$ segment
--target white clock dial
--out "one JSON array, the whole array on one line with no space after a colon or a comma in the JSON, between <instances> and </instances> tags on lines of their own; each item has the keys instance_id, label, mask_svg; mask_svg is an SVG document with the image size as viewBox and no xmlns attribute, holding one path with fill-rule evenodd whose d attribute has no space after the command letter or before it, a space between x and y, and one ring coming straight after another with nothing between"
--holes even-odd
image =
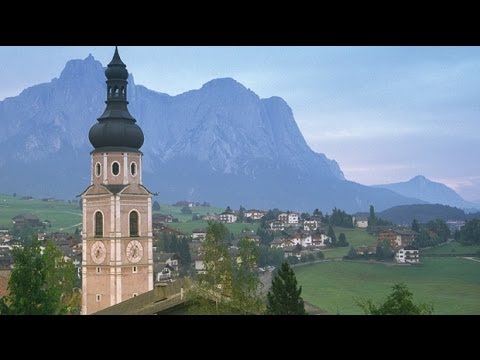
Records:
<instances>
[{"instance_id":1,"label":"white clock dial","mask_svg":"<svg viewBox=\"0 0 480 360\"><path fill-rule=\"evenodd\" d=\"M143 247L141 243L137 240L133 240L128 243L126 249L126 255L128 260L132 263L136 263L140 261L143 256Z\"/></svg>"},{"instance_id":2,"label":"white clock dial","mask_svg":"<svg viewBox=\"0 0 480 360\"><path fill-rule=\"evenodd\" d=\"M91 257L94 262L94 263L99 264L103 262L105 260L106 256L106 249L104 244L100 241L97 241L92 245L91 250Z\"/></svg>"}]
</instances>

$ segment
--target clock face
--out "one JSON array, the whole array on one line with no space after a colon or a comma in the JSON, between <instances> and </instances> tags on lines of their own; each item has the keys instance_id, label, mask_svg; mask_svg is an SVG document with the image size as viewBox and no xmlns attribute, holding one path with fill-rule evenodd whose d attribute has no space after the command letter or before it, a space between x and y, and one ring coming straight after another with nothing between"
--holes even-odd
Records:
<instances>
[{"instance_id":1,"label":"clock face","mask_svg":"<svg viewBox=\"0 0 480 360\"><path fill-rule=\"evenodd\" d=\"M104 243L100 241L97 241L92 245L91 250L91 256L94 263L99 264L103 262L105 260L106 256L106 249Z\"/></svg>"},{"instance_id":2,"label":"clock face","mask_svg":"<svg viewBox=\"0 0 480 360\"><path fill-rule=\"evenodd\" d=\"M132 263L136 263L140 261L143 255L143 247L141 243L137 240L133 240L128 243L126 249L126 255L128 260Z\"/></svg>"}]
</instances>

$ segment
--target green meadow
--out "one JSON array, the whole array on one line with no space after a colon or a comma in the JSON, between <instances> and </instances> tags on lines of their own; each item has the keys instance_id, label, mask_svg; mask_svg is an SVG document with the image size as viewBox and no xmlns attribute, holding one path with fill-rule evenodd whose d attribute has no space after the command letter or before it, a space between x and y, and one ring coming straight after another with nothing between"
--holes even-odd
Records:
<instances>
[{"instance_id":1,"label":"green meadow","mask_svg":"<svg viewBox=\"0 0 480 360\"><path fill-rule=\"evenodd\" d=\"M81 229L82 215L79 207L78 202L70 204L66 202L43 201L38 199L26 200L22 200L18 197L0 194L0 226L9 228L12 224L12 218L17 215L27 213L33 214L39 217L41 221L48 220L51 222L51 227L46 228L47 232L63 231L73 233L78 225Z\"/></svg>"},{"instance_id":2,"label":"green meadow","mask_svg":"<svg viewBox=\"0 0 480 360\"><path fill-rule=\"evenodd\" d=\"M297 279L302 288L302 295L306 301L331 314L363 314L363 310L356 305L355 299L371 299L375 302L383 300L391 291L391 286L396 283L401 282L405 283L413 293L415 302L422 302L431 303L434 308L434 314L480 314L480 263L467 259L451 257L430 257L421 259L423 265L413 266L402 266L344 261L329 261L295 268Z\"/></svg>"}]
</instances>

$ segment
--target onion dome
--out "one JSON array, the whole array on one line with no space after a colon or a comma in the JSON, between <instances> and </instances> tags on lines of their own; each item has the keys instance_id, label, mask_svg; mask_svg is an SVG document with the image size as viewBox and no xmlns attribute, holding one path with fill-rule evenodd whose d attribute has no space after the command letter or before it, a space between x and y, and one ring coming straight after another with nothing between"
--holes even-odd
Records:
<instances>
[{"instance_id":1,"label":"onion dome","mask_svg":"<svg viewBox=\"0 0 480 360\"><path fill-rule=\"evenodd\" d=\"M138 150L144 144L144 137L143 132L129 112L127 97L128 72L125 65L120 58L117 47L115 53L105 72L107 80L107 95L106 108L96 124L90 129L89 135L89 139L91 143L96 150L125 150L125 148L132 150Z\"/></svg>"}]
</instances>

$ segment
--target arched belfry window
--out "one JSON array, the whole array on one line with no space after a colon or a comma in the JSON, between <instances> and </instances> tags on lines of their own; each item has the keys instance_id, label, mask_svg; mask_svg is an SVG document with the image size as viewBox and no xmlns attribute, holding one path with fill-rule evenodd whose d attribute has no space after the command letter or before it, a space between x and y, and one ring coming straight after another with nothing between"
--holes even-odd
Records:
<instances>
[{"instance_id":1,"label":"arched belfry window","mask_svg":"<svg viewBox=\"0 0 480 360\"><path fill-rule=\"evenodd\" d=\"M126 93L124 85L123 87L122 85L121 92L122 97L125 97Z\"/></svg>"},{"instance_id":2,"label":"arched belfry window","mask_svg":"<svg viewBox=\"0 0 480 360\"><path fill-rule=\"evenodd\" d=\"M103 237L103 214L99 211L98 210L95 214L95 236L98 237Z\"/></svg>"},{"instance_id":3,"label":"arched belfry window","mask_svg":"<svg viewBox=\"0 0 480 360\"><path fill-rule=\"evenodd\" d=\"M112 174L115 176L119 175L120 169L120 164L116 161L112 163Z\"/></svg>"},{"instance_id":4,"label":"arched belfry window","mask_svg":"<svg viewBox=\"0 0 480 360\"><path fill-rule=\"evenodd\" d=\"M132 162L130 166L131 174L132 176L136 176L136 163L134 162Z\"/></svg>"},{"instance_id":5,"label":"arched belfry window","mask_svg":"<svg viewBox=\"0 0 480 360\"><path fill-rule=\"evenodd\" d=\"M97 177L101 176L101 165L100 163L96 163L95 169L95 173Z\"/></svg>"},{"instance_id":6,"label":"arched belfry window","mask_svg":"<svg viewBox=\"0 0 480 360\"><path fill-rule=\"evenodd\" d=\"M115 86L114 91L114 96L117 97L118 97L120 92L119 93L119 88Z\"/></svg>"},{"instance_id":7,"label":"arched belfry window","mask_svg":"<svg viewBox=\"0 0 480 360\"><path fill-rule=\"evenodd\" d=\"M130 237L135 237L139 236L139 216L137 212L136 211L132 211L129 216L129 225Z\"/></svg>"},{"instance_id":8,"label":"arched belfry window","mask_svg":"<svg viewBox=\"0 0 480 360\"><path fill-rule=\"evenodd\" d=\"M110 87L108 87L108 96L111 97L112 95L112 88Z\"/></svg>"}]
</instances>

